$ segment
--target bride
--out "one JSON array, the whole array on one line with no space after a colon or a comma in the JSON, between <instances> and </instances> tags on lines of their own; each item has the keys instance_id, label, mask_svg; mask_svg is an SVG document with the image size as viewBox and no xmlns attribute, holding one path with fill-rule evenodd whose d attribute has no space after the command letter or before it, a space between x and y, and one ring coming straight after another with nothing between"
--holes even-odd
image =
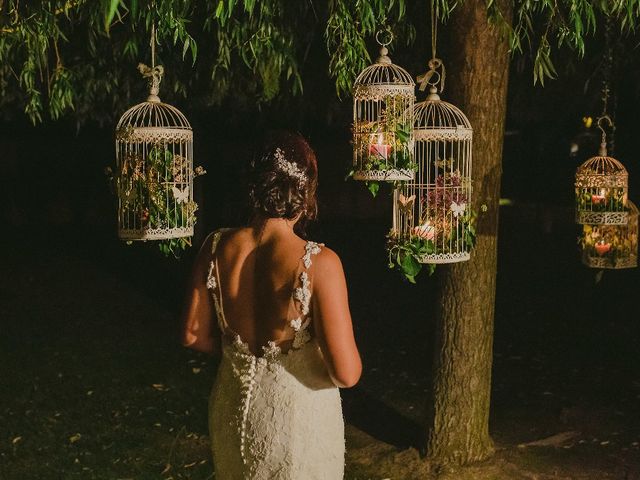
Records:
<instances>
[{"instance_id":1,"label":"bride","mask_svg":"<svg viewBox=\"0 0 640 480\"><path fill-rule=\"evenodd\" d=\"M316 216L317 165L314 152L301 135L281 132L273 137L260 156L251 163L250 202L253 213L249 225L245 228L216 230L206 239L195 263L184 315L183 345L199 351L222 356L210 399L209 420L216 480L268 479L342 479L344 468L344 426L338 387L352 387L361 375L361 361L355 342L348 304L346 284L340 260L334 252L320 244L298 237L305 222Z\"/></svg>"}]
</instances>

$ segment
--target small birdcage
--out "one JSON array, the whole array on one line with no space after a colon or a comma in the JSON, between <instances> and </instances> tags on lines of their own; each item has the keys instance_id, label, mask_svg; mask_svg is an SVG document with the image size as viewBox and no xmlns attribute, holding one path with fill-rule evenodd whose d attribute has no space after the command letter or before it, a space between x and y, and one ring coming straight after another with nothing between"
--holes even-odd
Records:
<instances>
[{"instance_id":1,"label":"small birdcage","mask_svg":"<svg viewBox=\"0 0 640 480\"><path fill-rule=\"evenodd\" d=\"M599 155L589 159L577 169L575 183L576 205L576 222L580 224L595 225L625 225L628 221L628 214L626 205L628 193L628 174L624 166L617 159L607 156L606 135L600 123L604 119L611 121L607 115L598 119L598 127L602 132L602 142L600 148Z\"/></svg>"},{"instance_id":2,"label":"small birdcage","mask_svg":"<svg viewBox=\"0 0 640 480\"><path fill-rule=\"evenodd\" d=\"M472 185L472 142L473 130L465 114L454 105L441 100L436 87L440 76L432 73L425 82L431 85L430 92L425 101L415 104L414 141L414 153L418 169L415 181L408 182L394 191L393 227L390 237L391 244L397 242L410 248L418 262L430 264L454 263L468 260L475 238L473 222L474 216L471 207ZM437 59L430 61L431 73L441 66L441 62Z\"/></svg>"},{"instance_id":3,"label":"small birdcage","mask_svg":"<svg viewBox=\"0 0 640 480\"><path fill-rule=\"evenodd\" d=\"M604 269L617 269L632 268L637 266L638 246L638 209L632 201L627 202L629 210L628 223L623 225L583 225L583 230L580 242L583 264L591 268Z\"/></svg>"},{"instance_id":4,"label":"small birdcage","mask_svg":"<svg viewBox=\"0 0 640 480\"><path fill-rule=\"evenodd\" d=\"M381 47L380 54L375 63L365 68L357 77L354 84L353 163L353 179L365 181L387 181L410 180L414 178L415 166L413 159L413 109L415 97L414 92L415 84L411 76L402 68L392 63L386 47L391 40L384 42L380 41L380 31L375 37Z\"/></svg>"},{"instance_id":5,"label":"small birdcage","mask_svg":"<svg viewBox=\"0 0 640 480\"><path fill-rule=\"evenodd\" d=\"M193 235L197 205L193 200L193 177L203 172L200 168L193 170L193 132L188 120L177 108L161 102L158 93L163 70L162 66L147 67L141 63L138 67L143 76L149 79L150 93L146 101L136 105L125 112L117 124L115 137L116 143L116 169L114 181L118 199L118 225L119 237L124 240L158 240L188 237Z\"/></svg>"}]
</instances>

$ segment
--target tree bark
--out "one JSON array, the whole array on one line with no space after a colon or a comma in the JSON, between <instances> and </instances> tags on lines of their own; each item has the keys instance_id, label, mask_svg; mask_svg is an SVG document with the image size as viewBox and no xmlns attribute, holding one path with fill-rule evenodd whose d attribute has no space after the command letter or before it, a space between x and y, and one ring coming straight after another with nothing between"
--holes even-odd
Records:
<instances>
[{"instance_id":1,"label":"tree bark","mask_svg":"<svg viewBox=\"0 0 640 480\"><path fill-rule=\"evenodd\" d=\"M436 465L460 465L485 459L495 451L489 433L489 417L497 264L497 243L502 154L510 57L507 37L487 19L486 0L465 0L456 9L448 24L452 56L447 59L447 89L443 95L466 113L474 130L473 147L474 211L478 213L476 245L469 262L439 268L440 299L437 305L433 386L433 400L428 409L427 428L427 457ZM501 0L497 3L506 20L511 18L511 1Z\"/></svg>"}]
</instances>

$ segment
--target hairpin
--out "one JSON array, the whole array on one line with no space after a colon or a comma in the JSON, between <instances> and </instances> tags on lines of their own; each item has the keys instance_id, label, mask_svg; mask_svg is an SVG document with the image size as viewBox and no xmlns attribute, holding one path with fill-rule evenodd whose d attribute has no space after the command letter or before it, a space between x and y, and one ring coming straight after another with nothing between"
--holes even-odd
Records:
<instances>
[{"instance_id":1,"label":"hairpin","mask_svg":"<svg viewBox=\"0 0 640 480\"><path fill-rule=\"evenodd\" d=\"M307 180L307 176L302 169L301 169L293 162L286 160L284 153L278 146L274 153L275 163L276 169L283 172L289 176L297 179L299 188L303 187Z\"/></svg>"}]
</instances>

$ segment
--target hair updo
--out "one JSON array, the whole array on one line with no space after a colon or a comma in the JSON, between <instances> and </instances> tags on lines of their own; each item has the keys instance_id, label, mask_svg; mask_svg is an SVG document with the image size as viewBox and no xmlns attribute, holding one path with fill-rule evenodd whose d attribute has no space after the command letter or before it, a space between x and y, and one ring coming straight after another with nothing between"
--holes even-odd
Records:
<instances>
[{"instance_id":1,"label":"hair updo","mask_svg":"<svg viewBox=\"0 0 640 480\"><path fill-rule=\"evenodd\" d=\"M297 224L301 227L308 221L315 219L317 212L316 194L317 182L317 163L315 154L309 144L300 134L280 130L269 135L263 147L251 161L249 175L249 194L253 215L268 218L281 218L292 220L300 215L300 220Z\"/></svg>"}]
</instances>

